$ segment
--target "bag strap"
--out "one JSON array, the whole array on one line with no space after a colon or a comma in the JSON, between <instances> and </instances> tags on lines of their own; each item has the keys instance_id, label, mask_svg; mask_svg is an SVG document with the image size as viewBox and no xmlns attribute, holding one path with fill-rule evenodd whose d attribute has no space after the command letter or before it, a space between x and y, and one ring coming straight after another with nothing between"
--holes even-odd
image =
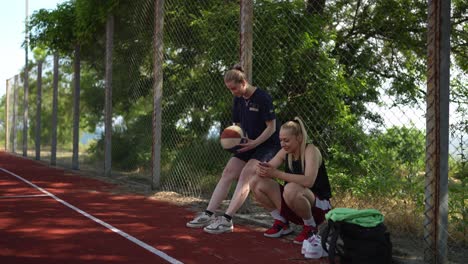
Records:
<instances>
[{"instance_id":1,"label":"bag strap","mask_svg":"<svg viewBox=\"0 0 468 264\"><path fill-rule=\"evenodd\" d=\"M335 264L336 246L337 240L341 230L341 223L332 221L331 219L328 219L328 225L324 233L324 237L321 241L322 247L329 255L329 260L330 264ZM334 229L331 238L329 242L329 249L327 249L326 242L327 244L329 233L332 228Z\"/></svg>"}]
</instances>

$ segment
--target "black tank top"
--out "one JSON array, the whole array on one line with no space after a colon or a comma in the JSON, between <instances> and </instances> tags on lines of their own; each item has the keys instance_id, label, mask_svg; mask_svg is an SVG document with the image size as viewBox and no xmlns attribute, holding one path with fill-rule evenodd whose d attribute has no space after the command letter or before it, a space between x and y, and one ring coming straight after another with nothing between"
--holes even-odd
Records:
<instances>
[{"instance_id":1,"label":"black tank top","mask_svg":"<svg viewBox=\"0 0 468 264\"><path fill-rule=\"evenodd\" d=\"M309 189L321 199L328 199L332 197L331 193L331 189L328 176L325 165L325 163L322 159L322 164L320 165L314 185ZM293 171L290 170L288 164L288 153L285 160L285 173L299 174L304 175L302 168L301 160L293 160L292 163Z\"/></svg>"}]
</instances>

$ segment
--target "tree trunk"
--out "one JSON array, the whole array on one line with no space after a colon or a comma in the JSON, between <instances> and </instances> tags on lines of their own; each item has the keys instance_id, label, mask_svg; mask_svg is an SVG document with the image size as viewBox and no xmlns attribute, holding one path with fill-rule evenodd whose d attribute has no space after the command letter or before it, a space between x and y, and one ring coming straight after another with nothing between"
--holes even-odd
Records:
<instances>
[{"instance_id":1,"label":"tree trunk","mask_svg":"<svg viewBox=\"0 0 468 264\"><path fill-rule=\"evenodd\" d=\"M246 75L248 82L252 84L252 61L253 39L253 2L249 0L242 0L240 9L241 11L241 22L240 43L241 47L240 52L240 61Z\"/></svg>"},{"instance_id":2,"label":"tree trunk","mask_svg":"<svg viewBox=\"0 0 468 264\"><path fill-rule=\"evenodd\" d=\"M253 60L252 62L253 52L253 19L254 14L253 1L249 0L243 0L239 3L241 4L240 11L241 26L240 39L241 52L240 57L241 64L243 68L249 83L252 83L253 78L252 73L252 68ZM249 195L246 199L242 208L250 208L252 205L251 197Z\"/></svg>"}]
</instances>

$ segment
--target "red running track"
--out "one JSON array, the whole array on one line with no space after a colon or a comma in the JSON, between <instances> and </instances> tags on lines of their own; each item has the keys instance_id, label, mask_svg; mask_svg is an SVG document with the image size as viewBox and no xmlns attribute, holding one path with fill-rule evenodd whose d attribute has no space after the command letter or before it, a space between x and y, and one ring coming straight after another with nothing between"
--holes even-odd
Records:
<instances>
[{"instance_id":1,"label":"red running track","mask_svg":"<svg viewBox=\"0 0 468 264\"><path fill-rule=\"evenodd\" d=\"M55 168L50 168L35 161L0 152L0 263L5 264L88 264L93 263L105 264L190 263L328 263L327 259L313 260L304 259L300 252L300 247L286 240L265 238L262 233L245 226L236 225L233 233L217 235L208 234L199 229L186 228L184 224L193 217L193 212L181 207L134 194L116 194L114 185Z\"/></svg>"}]
</instances>

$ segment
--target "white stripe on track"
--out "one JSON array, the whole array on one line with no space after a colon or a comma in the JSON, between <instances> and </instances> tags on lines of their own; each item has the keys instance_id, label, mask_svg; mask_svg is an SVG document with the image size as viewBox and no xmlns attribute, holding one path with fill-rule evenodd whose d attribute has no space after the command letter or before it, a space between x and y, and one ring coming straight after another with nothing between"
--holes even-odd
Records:
<instances>
[{"instance_id":1,"label":"white stripe on track","mask_svg":"<svg viewBox=\"0 0 468 264\"><path fill-rule=\"evenodd\" d=\"M50 195L44 194L39 194L35 195L14 195L4 196L0 196L0 199L4 199L17 198L23 198L40 197L47 197Z\"/></svg>"},{"instance_id":2,"label":"white stripe on track","mask_svg":"<svg viewBox=\"0 0 468 264\"><path fill-rule=\"evenodd\" d=\"M158 250L155 248L136 238L105 222L78 208L59 198L53 194L36 185L29 181L14 173L0 167L0 170L13 176L17 178L52 198L73 210L77 212L99 224L120 235L134 243L156 255L173 264L182 264L182 262L176 259L175 259L163 252Z\"/></svg>"}]
</instances>

